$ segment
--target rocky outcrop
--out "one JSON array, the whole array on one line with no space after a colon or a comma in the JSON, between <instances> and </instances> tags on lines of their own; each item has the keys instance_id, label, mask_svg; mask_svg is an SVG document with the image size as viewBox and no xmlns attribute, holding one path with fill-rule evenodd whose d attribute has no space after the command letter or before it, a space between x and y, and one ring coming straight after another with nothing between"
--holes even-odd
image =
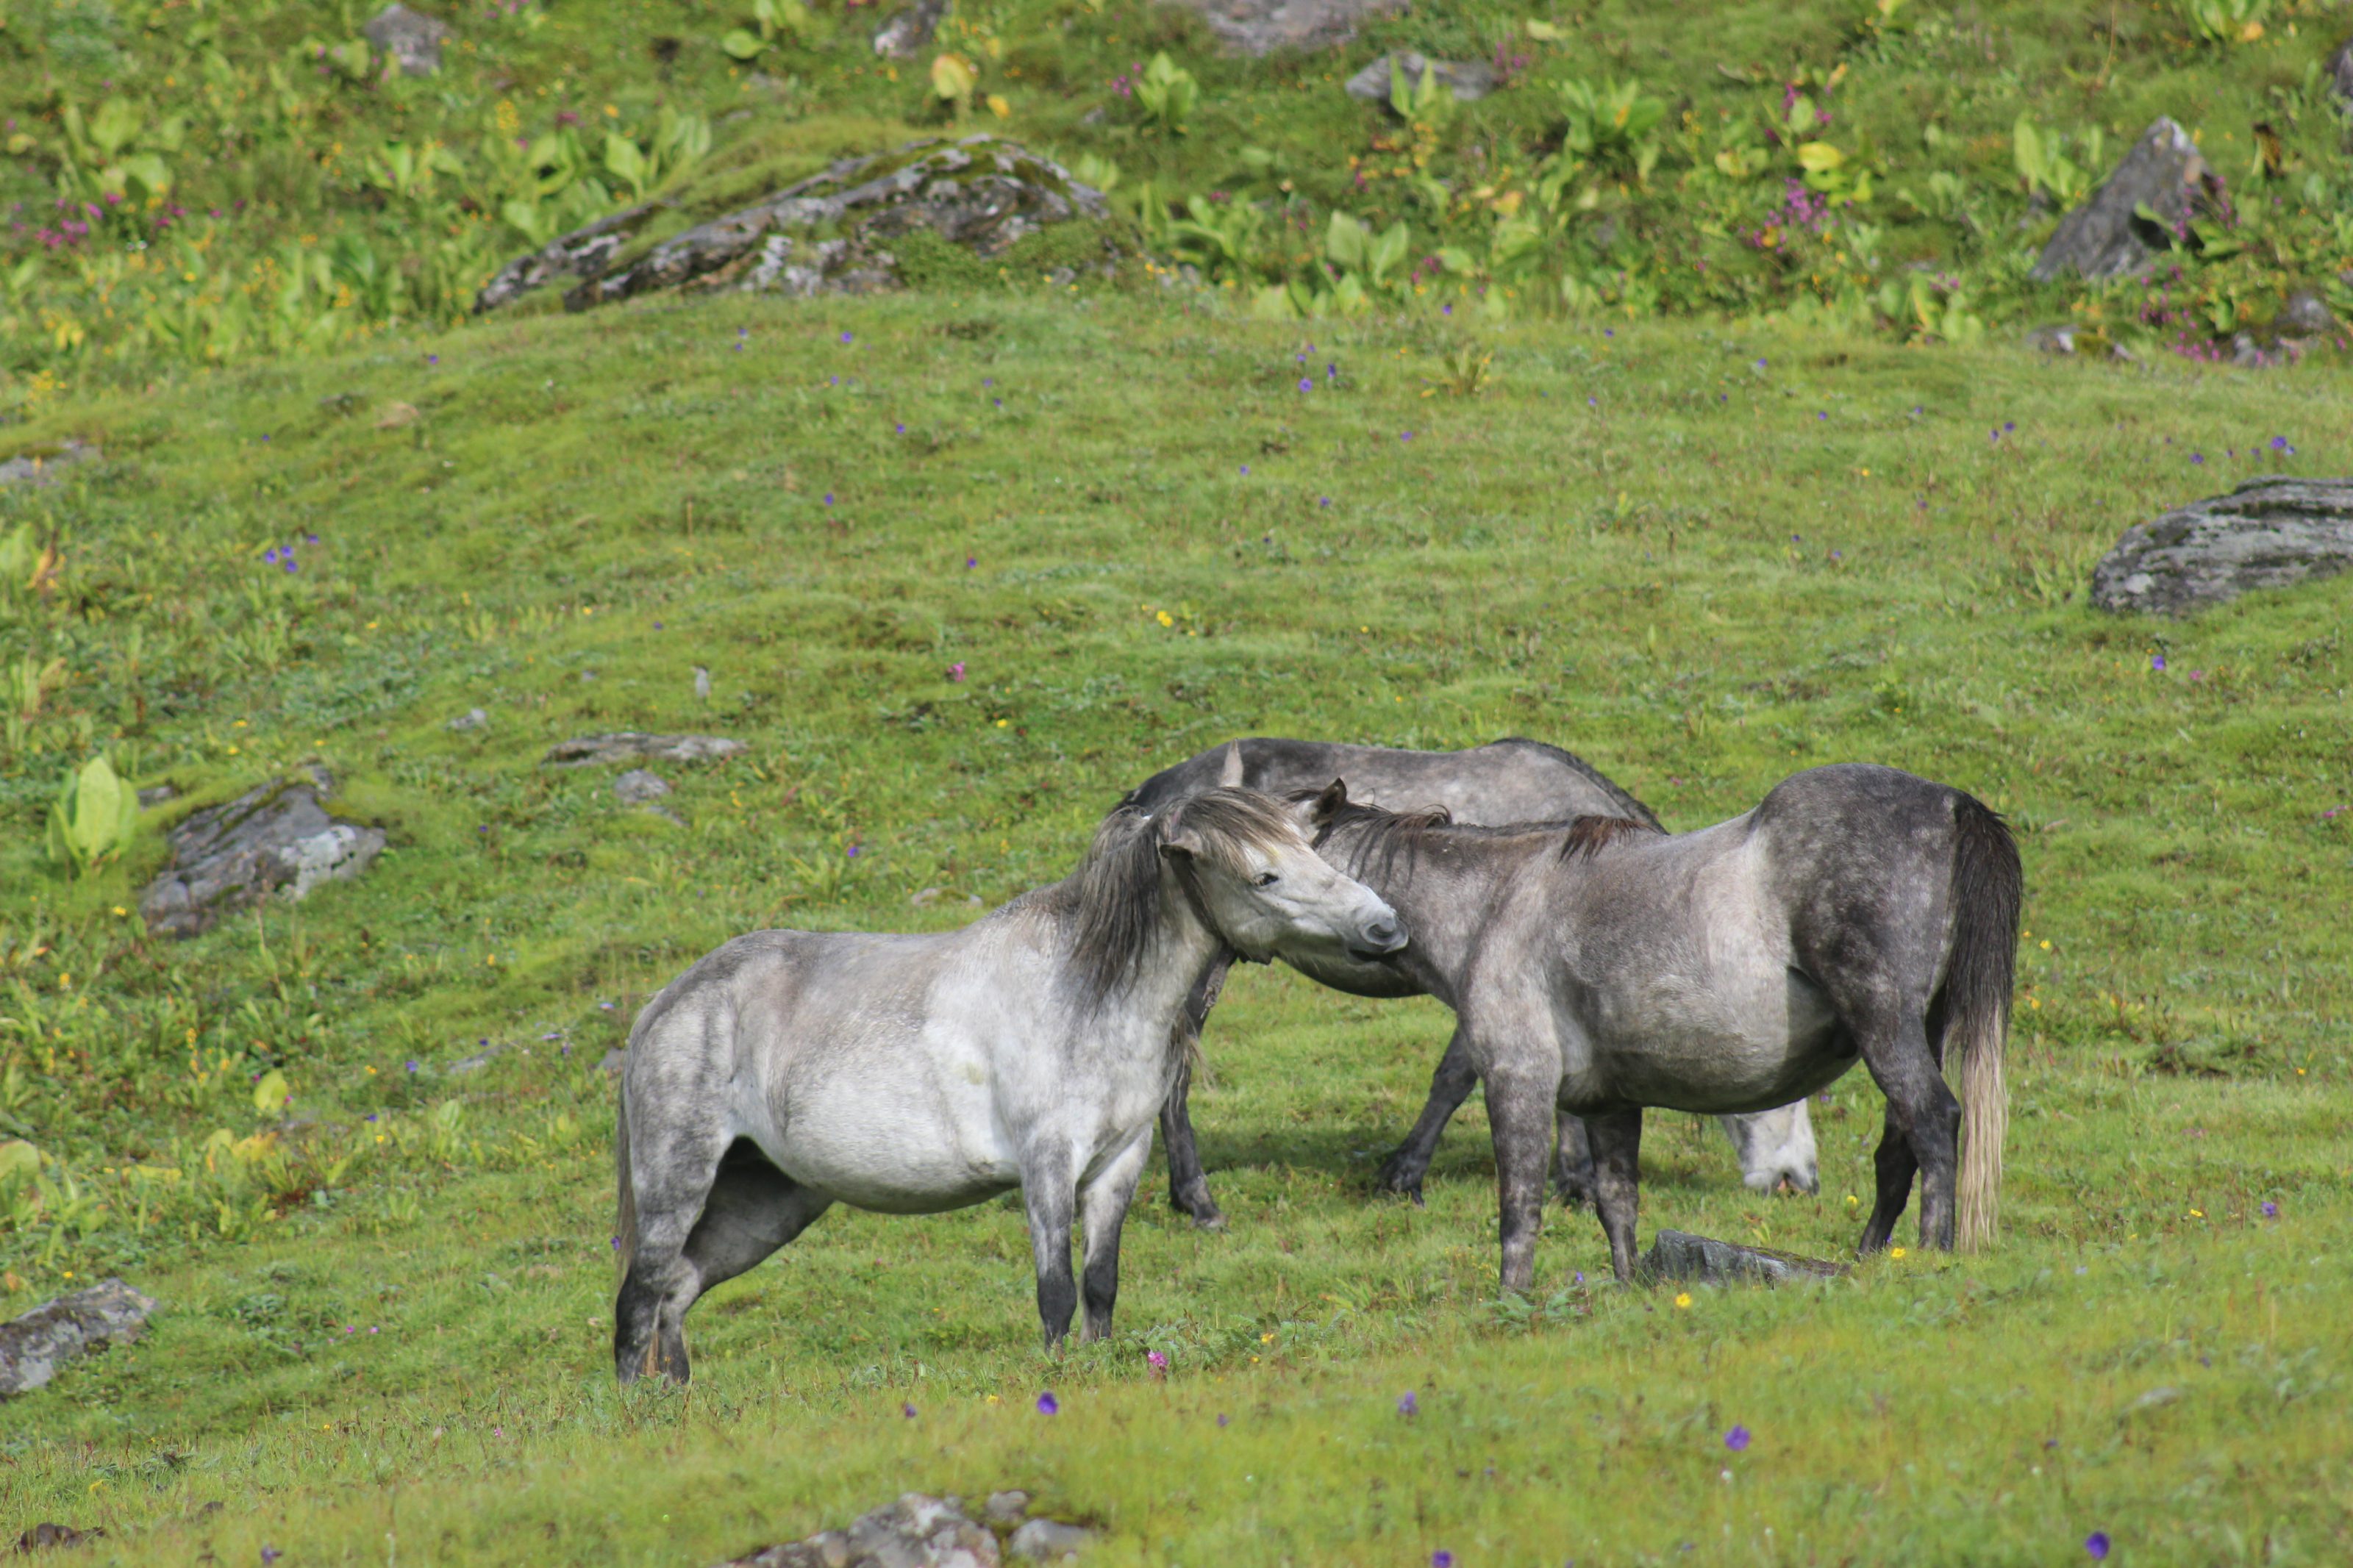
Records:
<instances>
[{"instance_id":1,"label":"rocky outcrop","mask_svg":"<svg viewBox=\"0 0 2353 1568\"><path fill-rule=\"evenodd\" d=\"M0 1400L45 1386L64 1363L114 1344L130 1344L138 1339L158 1303L114 1278L53 1300L0 1327Z\"/></svg>"},{"instance_id":2,"label":"rocky outcrop","mask_svg":"<svg viewBox=\"0 0 2353 1568\"><path fill-rule=\"evenodd\" d=\"M2178 616L2232 599L2250 590L2279 587L2353 570L2353 479L2306 479L2275 476L2245 481L2228 495L2194 502L2128 529L2093 571L2090 599L2099 608Z\"/></svg>"},{"instance_id":3,"label":"rocky outcrop","mask_svg":"<svg viewBox=\"0 0 2353 1568\"><path fill-rule=\"evenodd\" d=\"M172 863L140 896L139 906L150 933L184 938L209 929L223 913L248 906L275 890L299 900L322 882L357 876L372 863L386 844L383 828L334 818L322 804L333 788L326 770L313 766L299 778L270 782L226 805L199 811L169 832Z\"/></svg>"},{"instance_id":4,"label":"rocky outcrop","mask_svg":"<svg viewBox=\"0 0 2353 1568\"><path fill-rule=\"evenodd\" d=\"M2161 117L2147 129L2090 199L2064 216L2030 274L2036 281L2051 281L2068 272L2098 280L2130 275L2146 268L2196 216L2228 212L2223 183L2203 158L2189 133L2171 119Z\"/></svg>"},{"instance_id":5,"label":"rocky outcrop","mask_svg":"<svg viewBox=\"0 0 2353 1568\"><path fill-rule=\"evenodd\" d=\"M1171 0L1198 14L1210 31L1229 46L1246 54L1261 57L1279 51L1317 51L1349 40L1365 21L1392 15L1404 7L1405 0Z\"/></svg>"},{"instance_id":6,"label":"rocky outcrop","mask_svg":"<svg viewBox=\"0 0 2353 1568\"><path fill-rule=\"evenodd\" d=\"M949 0L917 0L897 12L876 31L871 41L875 54L885 58L903 60L916 58L929 44L949 7Z\"/></svg>"},{"instance_id":7,"label":"rocky outcrop","mask_svg":"<svg viewBox=\"0 0 2353 1568\"><path fill-rule=\"evenodd\" d=\"M574 739L557 743L543 757L543 765L571 767L649 760L689 762L723 760L744 752L745 743L731 738L707 735L668 735L625 731Z\"/></svg>"},{"instance_id":8,"label":"rocky outcrop","mask_svg":"<svg viewBox=\"0 0 2353 1568\"><path fill-rule=\"evenodd\" d=\"M961 1499L933 1497L912 1492L858 1519L845 1530L828 1531L798 1542L769 1546L721 1564L718 1568L998 1568L1007 1562L1062 1563L1077 1559L1089 1540L1089 1532L1077 1526L1030 1514L1028 1493L1008 1490L991 1495L976 1519L965 1511Z\"/></svg>"},{"instance_id":9,"label":"rocky outcrop","mask_svg":"<svg viewBox=\"0 0 2353 1568\"><path fill-rule=\"evenodd\" d=\"M1849 1271L1844 1266L1767 1248L1746 1247L1670 1229L1658 1232L1652 1247L1639 1259L1638 1273L1646 1279L1711 1283L1757 1281L1773 1284L1835 1278Z\"/></svg>"},{"instance_id":10,"label":"rocky outcrop","mask_svg":"<svg viewBox=\"0 0 2353 1568\"><path fill-rule=\"evenodd\" d=\"M983 135L955 142L925 141L874 156L847 159L753 205L709 220L631 255L631 240L655 209L635 207L565 236L502 269L479 294L477 311L495 310L537 287L568 279L579 279L564 299L575 310L665 289L769 291L794 296L870 292L908 286L913 279L902 250L921 234L956 247L983 261L1003 258L1018 242L1056 224L1082 221L1109 226L1113 215L1103 196L1060 165L1011 142ZM1116 259L1117 248L1106 238L1105 264Z\"/></svg>"},{"instance_id":11,"label":"rocky outcrop","mask_svg":"<svg viewBox=\"0 0 2353 1568\"><path fill-rule=\"evenodd\" d=\"M1380 56L1349 79L1344 89L1352 97L1373 102L1388 103L1392 91L1392 63L1409 89L1417 89L1432 75L1461 101L1472 101L1493 93L1498 82L1495 70L1485 65L1430 59L1417 52L1407 50Z\"/></svg>"}]
</instances>

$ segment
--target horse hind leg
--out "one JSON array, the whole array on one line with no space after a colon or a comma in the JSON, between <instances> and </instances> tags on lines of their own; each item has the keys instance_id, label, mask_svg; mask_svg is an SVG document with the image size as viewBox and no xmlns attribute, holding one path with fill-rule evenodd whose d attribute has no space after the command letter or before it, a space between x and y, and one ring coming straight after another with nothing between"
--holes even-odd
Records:
<instances>
[{"instance_id":1,"label":"horse hind leg","mask_svg":"<svg viewBox=\"0 0 2353 1568\"><path fill-rule=\"evenodd\" d=\"M750 1142L739 1140L723 1157L701 1214L684 1247L684 1258L694 1272L694 1298L748 1270L792 1241L831 1205L832 1198L787 1177Z\"/></svg>"},{"instance_id":2,"label":"horse hind leg","mask_svg":"<svg viewBox=\"0 0 2353 1568\"><path fill-rule=\"evenodd\" d=\"M1907 1205L1912 1184L1918 1170L1910 1142L1900 1122L1894 1101L1887 1106L1882 1137L1875 1154L1876 1188L1874 1205L1858 1247L1858 1252L1865 1256L1884 1249L1890 1243L1896 1225Z\"/></svg>"},{"instance_id":3,"label":"horse hind leg","mask_svg":"<svg viewBox=\"0 0 2353 1568\"><path fill-rule=\"evenodd\" d=\"M1597 1211L1610 1249L1613 1271L1621 1282L1632 1280L1636 1266L1636 1224L1639 1204L1639 1153L1641 1136L1641 1109L1637 1108L1586 1119L1595 1169L1594 1189Z\"/></svg>"},{"instance_id":4,"label":"horse hind leg","mask_svg":"<svg viewBox=\"0 0 2353 1568\"><path fill-rule=\"evenodd\" d=\"M1923 1013L1906 1008L1877 1018L1865 1012L1851 1018L1850 1026L1870 1071L1888 1100L1886 1131L1876 1160L1879 1186L1873 1215L1863 1238L1863 1251L1885 1244L1903 1208L1913 1165L1920 1174L1921 1247L1950 1251L1954 1247L1960 1104L1943 1079ZM1889 1146L1888 1137L1899 1133L1909 1157Z\"/></svg>"},{"instance_id":5,"label":"horse hind leg","mask_svg":"<svg viewBox=\"0 0 2353 1568\"><path fill-rule=\"evenodd\" d=\"M614 1351L617 1377L625 1384L657 1373L682 1384L690 1374L680 1319L699 1292L694 1267L685 1250L715 1181L729 1140L717 1125L696 1125L625 1107L628 1145L622 1174L628 1234L623 1237L623 1276L617 1299Z\"/></svg>"},{"instance_id":6,"label":"horse hind leg","mask_svg":"<svg viewBox=\"0 0 2353 1568\"><path fill-rule=\"evenodd\" d=\"M1597 1206L1597 1170L1590 1137L1583 1119L1564 1110L1557 1115L1558 1143L1555 1164L1555 1193L1564 1206L1592 1208Z\"/></svg>"},{"instance_id":7,"label":"horse hind leg","mask_svg":"<svg viewBox=\"0 0 2353 1568\"><path fill-rule=\"evenodd\" d=\"M1458 1029L1434 1072L1428 1100L1423 1110L1403 1143L1383 1163L1375 1178L1378 1190L1410 1197L1418 1206L1422 1203L1422 1184L1443 1130L1480 1080Z\"/></svg>"}]
</instances>

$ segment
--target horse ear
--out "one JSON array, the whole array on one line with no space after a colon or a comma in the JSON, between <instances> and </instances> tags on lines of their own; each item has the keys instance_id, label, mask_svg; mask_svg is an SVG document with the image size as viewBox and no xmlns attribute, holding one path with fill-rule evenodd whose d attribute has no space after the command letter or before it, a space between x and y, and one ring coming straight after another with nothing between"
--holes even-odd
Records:
<instances>
[{"instance_id":1,"label":"horse ear","mask_svg":"<svg viewBox=\"0 0 2353 1568\"><path fill-rule=\"evenodd\" d=\"M1349 801L1344 779L1336 778L1314 798L1309 813L1309 819L1312 825L1319 827L1329 822Z\"/></svg>"},{"instance_id":2,"label":"horse ear","mask_svg":"<svg viewBox=\"0 0 2353 1568\"><path fill-rule=\"evenodd\" d=\"M1226 750L1218 781L1219 787L1238 788L1244 784L1244 765L1238 741L1230 742Z\"/></svg>"},{"instance_id":3,"label":"horse ear","mask_svg":"<svg viewBox=\"0 0 2353 1568\"><path fill-rule=\"evenodd\" d=\"M1165 857L1189 858L1204 854L1206 846L1199 834L1183 822L1183 813L1181 808L1165 818L1158 850Z\"/></svg>"}]
</instances>

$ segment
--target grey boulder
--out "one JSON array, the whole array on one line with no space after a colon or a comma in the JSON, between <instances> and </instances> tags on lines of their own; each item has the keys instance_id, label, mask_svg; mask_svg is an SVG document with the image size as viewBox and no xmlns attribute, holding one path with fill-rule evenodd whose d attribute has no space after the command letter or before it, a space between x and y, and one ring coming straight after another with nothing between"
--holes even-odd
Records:
<instances>
[{"instance_id":1,"label":"grey boulder","mask_svg":"<svg viewBox=\"0 0 2353 1568\"><path fill-rule=\"evenodd\" d=\"M1432 75L1460 100L1472 101L1488 95L1496 89L1496 73L1488 66L1430 59L1417 52L1409 50L1382 55L1347 79L1345 90L1353 98L1387 104L1392 92L1392 63L1409 89L1417 89Z\"/></svg>"},{"instance_id":2,"label":"grey boulder","mask_svg":"<svg viewBox=\"0 0 2353 1568\"><path fill-rule=\"evenodd\" d=\"M141 1337L147 1319L156 1310L158 1303L114 1278L84 1289L52 1300L0 1327L0 1399L21 1394L46 1385L64 1363L113 1344L130 1344Z\"/></svg>"},{"instance_id":3,"label":"grey boulder","mask_svg":"<svg viewBox=\"0 0 2353 1568\"><path fill-rule=\"evenodd\" d=\"M99 447L69 438L52 449L26 453L0 462L0 489L20 484L43 489L58 482L58 469L76 463L96 460L102 455Z\"/></svg>"},{"instance_id":4,"label":"grey boulder","mask_svg":"<svg viewBox=\"0 0 2353 1568\"><path fill-rule=\"evenodd\" d=\"M557 743L543 757L543 765L574 767L636 761L698 762L733 758L747 750L744 742L729 738L706 735L670 735L625 731L574 739Z\"/></svg>"},{"instance_id":5,"label":"grey boulder","mask_svg":"<svg viewBox=\"0 0 2353 1568\"><path fill-rule=\"evenodd\" d=\"M967 1512L961 1500L911 1492L860 1518L844 1530L827 1531L801 1541L768 1546L722 1564L718 1568L1000 1568L1007 1560L1059 1563L1073 1560L1091 1537L1082 1527L1028 1515L1029 1494L1014 1489L990 1495L977 1521Z\"/></svg>"},{"instance_id":6,"label":"grey boulder","mask_svg":"<svg viewBox=\"0 0 2353 1568\"><path fill-rule=\"evenodd\" d=\"M949 7L950 0L919 0L897 12L878 29L871 40L874 53L883 58L905 60L916 58L927 47Z\"/></svg>"},{"instance_id":7,"label":"grey boulder","mask_svg":"<svg viewBox=\"0 0 2353 1568\"><path fill-rule=\"evenodd\" d=\"M2071 271L2094 280L2133 275L2146 268L2194 217L2223 209L2224 184L2205 161L2189 133L2170 118L2160 117L2145 132L2092 197L2063 217L2030 273L2036 281L2051 281ZM2138 216L2143 208L2155 215L2155 222Z\"/></svg>"},{"instance_id":8,"label":"grey boulder","mask_svg":"<svg viewBox=\"0 0 2353 1568\"><path fill-rule=\"evenodd\" d=\"M404 74L411 76L434 75L440 64L441 46L451 34L448 24L396 3L388 5L366 24L363 31L369 43L397 64Z\"/></svg>"},{"instance_id":9,"label":"grey boulder","mask_svg":"<svg viewBox=\"0 0 2353 1568\"><path fill-rule=\"evenodd\" d=\"M1752 1247L1669 1229L1658 1232L1652 1247L1638 1261L1638 1272L1643 1279L1716 1284L1752 1281L1771 1283L1832 1279L1849 1272L1845 1266L1767 1248Z\"/></svg>"},{"instance_id":10,"label":"grey boulder","mask_svg":"<svg viewBox=\"0 0 2353 1568\"><path fill-rule=\"evenodd\" d=\"M2252 589L2276 588L2353 569L2353 479L2272 476L2245 481L2227 495L2199 500L2128 529L2093 570L2091 602L2102 609L2179 616L2232 599Z\"/></svg>"},{"instance_id":11,"label":"grey boulder","mask_svg":"<svg viewBox=\"0 0 2353 1568\"><path fill-rule=\"evenodd\" d=\"M387 837L381 827L332 817L322 803L333 787L326 770L313 766L299 778L271 781L230 802L195 813L168 834L172 862L139 896L140 910L151 933L185 938L209 929L223 913L250 905L274 891L300 900L324 881L355 877L367 868L384 848Z\"/></svg>"}]
</instances>

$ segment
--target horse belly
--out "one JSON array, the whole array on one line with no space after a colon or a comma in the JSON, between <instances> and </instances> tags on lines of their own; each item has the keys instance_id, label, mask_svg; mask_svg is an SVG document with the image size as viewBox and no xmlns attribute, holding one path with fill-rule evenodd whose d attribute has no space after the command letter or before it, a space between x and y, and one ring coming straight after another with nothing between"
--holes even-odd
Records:
<instances>
[{"instance_id":1,"label":"horse belly","mask_svg":"<svg viewBox=\"0 0 2353 1568\"><path fill-rule=\"evenodd\" d=\"M1775 1108L1828 1083L1851 1065L1852 1054L1841 1054L1842 1033L1826 997L1810 983L1778 964L1739 964L1692 978L1660 976L1642 985L1598 996L1587 1031L1598 1076L1616 1100L1710 1114L1742 1113Z\"/></svg>"},{"instance_id":2,"label":"horse belly","mask_svg":"<svg viewBox=\"0 0 2353 1568\"><path fill-rule=\"evenodd\" d=\"M796 1100L786 1123L756 1142L786 1175L854 1206L883 1213L914 1214L938 1212L980 1203L1020 1184L1018 1153L1002 1133L986 1087L923 1084L891 1091L844 1085Z\"/></svg>"}]
</instances>

